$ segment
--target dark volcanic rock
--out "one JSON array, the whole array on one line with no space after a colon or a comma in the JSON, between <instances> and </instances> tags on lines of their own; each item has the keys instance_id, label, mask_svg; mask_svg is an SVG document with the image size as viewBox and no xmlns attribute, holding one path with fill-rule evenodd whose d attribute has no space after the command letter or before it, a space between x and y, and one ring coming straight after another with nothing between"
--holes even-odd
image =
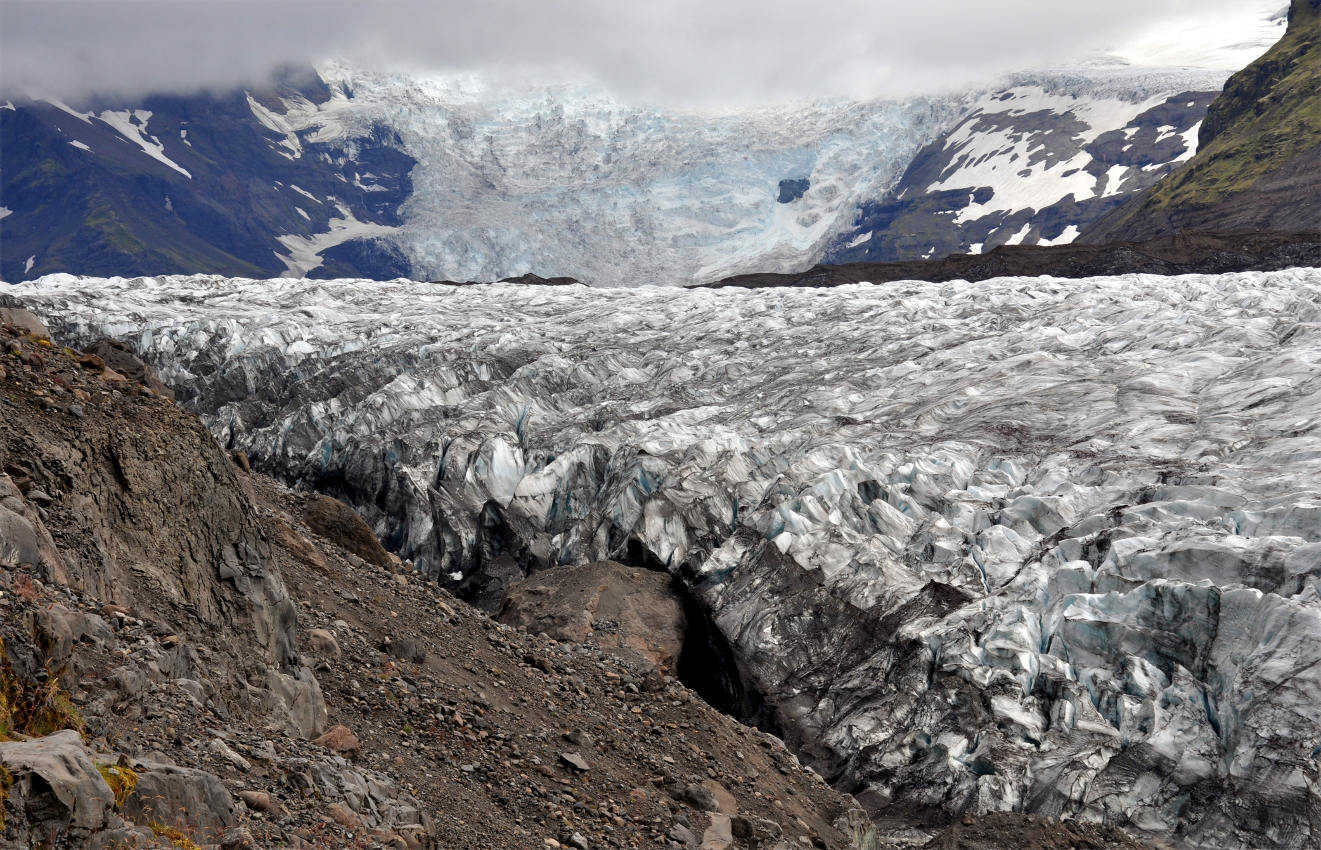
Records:
<instances>
[{"instance_id":1,"label":"dark volcanic rock","mask_svg":"<svg viewBox=\"0 0 1321 850\"><path fill-rule=\"evenodd\" d=\"M809 179L786 179L780 181L777 202L781 204L789 204L801 198L809 190L811 183Z\"/></svg>"},{"instance_id":2,"label":"dark volcanic rock","mask_svg":"<svg viewBox=\"0 0 1321 850\"><path fill-rule=\"evenodd\" d=\"M953 255L942 260L883 263L857 263L841 265L819 265L800 274L754 274L735 276L706 286L714 288L733 286L747 288L792 286L801 287L829 287L861 282L881 283L905 280L947 281L956 280L978 281L1007 276L1047 276L1070 278L1137 273L1168 275L1199 273L1218 274L1252 270L1273 270L1321 265L1321 231L1310 233L1261 233L1234 235L1186 233L1142 243L1118 243L1105 245L1003 246L983 255Z\"/></svg>"},{"instance_id":3,"label":"dark volcanic rock","mask_svg":"<svg viewBox=\"0 0 1321 850\"><path fill-rule=\"evenodd\" d=\"M19 281L54 272L132 276L175 273L220 272L257 278L284 274L289 250L280 236L307 237L331 232L330 221L349 213L358 221L389 226L400 224L399 208L412 192L411 172L415 163L394 131L376 124L329 142L318 142L308 130L286 134L274 129L292 104L323 104L331 97L328 86L310 69L282 72L252 95L240 89L128 99L109 97L75 105L86 112L73 114L45 101L21 100L0 111L0 157L4 179L4 205L10 212L0 220L0 280ZM408 274L408 262L393 245L377 239L345 243L322 253L325 268L312 274L388 279ZM159 149L166 163L129 138L137 134Z\"/></svg>"}]
</instances>

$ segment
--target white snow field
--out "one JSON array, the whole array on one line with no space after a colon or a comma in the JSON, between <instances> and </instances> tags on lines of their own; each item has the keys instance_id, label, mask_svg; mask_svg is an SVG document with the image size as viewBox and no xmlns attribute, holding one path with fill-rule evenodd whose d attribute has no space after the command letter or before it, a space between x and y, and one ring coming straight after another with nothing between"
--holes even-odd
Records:
<instances>
[{"instance_id":1,"label":"white snow field","mask_svg":"<svg viewBox=\"0 0 1321 850\"><path fill-rule=\"evenodd\" d=\"M1030 279L769 290L598 289L215 278L97 279L51 276L10 290L69 337L119 336L145 351L224 443L245 449L265 470L351 498L386 541L450 587L473 592L519 578L525 569L615 557L681 574L734 648L743 678L766 698L792 747L875 812L1018 810L1115 823L1192 848L1315 848L1321 800L1321 269L1217 276Z\"/></svg>"}]
</instances>

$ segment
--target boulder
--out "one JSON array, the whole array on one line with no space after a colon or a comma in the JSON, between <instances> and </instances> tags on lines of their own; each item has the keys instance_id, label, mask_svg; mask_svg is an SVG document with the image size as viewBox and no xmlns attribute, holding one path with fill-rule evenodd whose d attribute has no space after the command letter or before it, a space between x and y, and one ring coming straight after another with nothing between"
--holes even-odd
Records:
<instances>
[{"instance_id":1,"label":"boulder","mask_svg":"<svg viewBox=\"0 0 1321 850\"><path fill-rule=\"evenodd\" d=\"M68 583L67 570L49 532L42 521L40 513L25 499L20 488L7 473L0 472L0 566L46 567L46 578L61 584Z\"/></svg>"},{"instance_id":2,"label":"boulder","mask_svg":"<svg viewBox=\"0 0 1321 850\"><path fill-rule=\"evenodd\" d=\"M281 673L274 670L267 670L265 698L268 702L269 726L299 738L308 739L321 735L327 721L327 709L317 678L305 667L300 667L291 674Z\"/></svg>"},{"instance_id":3,"label":"boulder","mask_svg":"<svg viewBox=\"0 0 1321 850\"><path fill-rule=\"evenodd\" d=\"M43 834L86 836L114 822L114 794L93 763L90 755L77 732L65 730L44 737L22 742L0 742L0 764L14 777L9 793L9 803L24 813L29 825Z\"/></svg>"},{"instance_id":4,"label":"boulder","mask_svg":"<svg viewBox=\"0 0 1321 850\"><path fill-rule=\"evenodd\" d=\"M681 600L672 590L669 575L606 561L579 567L559 567L536 574L513 586L500 614L499 621L534 633L544 632L558 641L585 642L589 637L606 651L673 670L678 663L687 624Z\"/></svg>"},{"instance_id":5,"label":"boulder","mask_svg":"<svg viewBox=\"0 0 1321 850\"><path fill-rule=\"evenodd\" d=\"M382 569L389 569L392 564L389 554L381 545L374 533L353 509L339 500L324 495L309 495L303 500L302 511L303 520L311 530L345 550Z\"/></svg>"},{"instance_id":6,"label":"boulder","mask_svg":"<svg viewBox=\"0 0 1321 850\"><path fill-rule=\"evenodd\" d=\"M360 745L357 737L348 727L341 725L336 725L327 730L324 734L316 738L313 743L327 748L351 758L356 758L360 751Z\"/></svg>"},{"instance_id":7,"label":"boulder","mask_svg":"<svg viewBox=\"0 0 1321 850\"><path fill-rule=\"evenodd\" d=\"M341 657L342 652L335 637L330 631L323 629L313 629L308 632L308 645L312 652L323 657L334 658Z\"/></svg>"},{"instance_id":8,"label":"boulder","mask_svg":"<svg viewBox=\"0 0 1321 850\"><path fill-rule=\"evenodd\" d=\"M0 504L0 566L15 567L31 567L39 564L41 557L39 539L35 528L31 522L24 517Z\"/></svg>"},{"instance_id":9,"label":"boulder","mask_svg":"<svg viewBox=\"0 0 1321 850\"><path fill-rule=\"evenodd\" d=\"M26 309L14 307L0 307L0 323L16 326L35 337L48 339L50 335L49 329L35 314Z\"/></svg>"},{"instance_id":10,"label":"boulder","mask_svg":"<svg viewBox=\"0 0 1321 850\"><path fill-rule=\"evenodd\" d=\"M230 830L238 826L233 799L219 778L202 770L152 762L138 762L133 766L138 775L136 787L126 800L121 810L124 817L138 824L157 823L183 831L198 842L219 841Z\"/></svg>"},{"instance_id":11,"label":"boulder","mask_svg":"<svg viewBox=\"0 0 1321 850\"><path fill-rule=\"evenodd\" d=\"M103 368L114 372L147 387L159 395L170 399L174 398L172 390L160 380L154 368L141 359L128 345L117 340L101 339L85 349L85 354L99 358Z\"/></svg>"}]
</instances>

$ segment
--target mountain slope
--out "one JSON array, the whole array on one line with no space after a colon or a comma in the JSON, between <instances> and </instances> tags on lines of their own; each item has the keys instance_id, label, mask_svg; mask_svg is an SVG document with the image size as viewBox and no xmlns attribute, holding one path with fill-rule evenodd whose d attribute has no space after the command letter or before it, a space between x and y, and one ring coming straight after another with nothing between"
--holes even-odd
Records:
<instances>
[{"instance_id":1,"label":"mountain slope","mask_svg":"<svg viewBox=\"0 0 1321 850\"><path fill-rule=\"evenodd\" d=\"M334 87L353 92L352 109L312 109L294 102L276 111L297 132L324 139L342 134L344 121L371 121L394 129L418 164L412 176L418 189L403 208L404 224L393 237L419 275L430 279L489 280L530 272L564 274L600 286L707 282L740 271L790 271L815 261L896 256L911 259L1003 244L1066 241L1129 193L1144 189L1192 154L1195 128L1226 72L1103 67L1020 76L1006 88L897 102L822 101L767 109L693 114L625 104L588 85L506 89L472 77L383 74L338 65L322 69Z\"/></svg>"},{"instance_id":2,"label":"mountain slope","mask_svg":"<svg viewBox=\"0 0 1321 850\"><path fill-rule=\"evenodd\" d=\"M495 280L535 273L604 285L697 284L744 272L792 272L821 261L908 260L990 250L1001 244L1063 244L1131 193L1144 189L1194 153L1195 128L1229 72L1117 65L1113 57L1073 69L1025 74L982 90L889 101L836 99L700 112L623 102L589 83L507 84L482 75L387 73L335 64L275 79L268 89L93 103L82 112L54 102L25 101L0 107L0 278L15 281L54 271L118 275L206 272L240 275ZM1247 50L1275 31L1268 25L1255 30ZM1213 49L1198 41L1184 52Z\"/></svg>"},{"instance_id":3,"label":"mountain slope","mask_svg":"<svg viewBox=\"0 0 1321 850\"><path fill-rule=\"evenodd\" d=\"M1311 232L1321 230L1321 1L1293 0L1286 36L1259 60L1231 78L1220 97L1212 104L1201 130L1199 152L1186 167L1101 222L1086 234L1086 241L1094 243L1124 239L1144 239L1178 230L1196 229L1227 233L1260 230Z\"/></svg>"},{"instance_id":4,"label":"mountain slope","mask_svg":"<svg viewBox=\"0 0 1321 850\"><path fill-rule=\"evenodd\" d=\"M983 96L953 129L922 149L894 190L881 200L862 205L853 229L842 236L823 256L826 263L884 262L942 258L957 253L980 254L1001 245L1069 244L1082 230L1136 192L1148 188L1194 155L1197 130L1219 83L1217 74L1168 74L1096 73L1093 79L1073 77L1022 79L1015 86Z\"/></svg>"},{"instance_id":5,"label":"mountain slope","mask_svg":"<svg viewBox=\"0 0 1321 850\"><path fill-rule=\"evenodd\" d=\"M360 260L349 247L327 255L332 273L373 273L381 267L390 278L405 268L397 251L387 249L390 259L374 256L371 236L389 233L399 222L398 207L411 192L412 159L399 150L399 141L383 128L368 127L331 145L302 142L274 128L262 101L295 100L330 104L335 96L315 74L288 75L268 92L151 96L134 103L98 102L82 113L58 102L25 101L0 107L0 174L4 175L0 229L0 277L13 281L72 267L125 276L225 269L230 274L265 277L291 269L315 275L318 249L329 249L358 236Z\"/></svg>"}]
</instances>

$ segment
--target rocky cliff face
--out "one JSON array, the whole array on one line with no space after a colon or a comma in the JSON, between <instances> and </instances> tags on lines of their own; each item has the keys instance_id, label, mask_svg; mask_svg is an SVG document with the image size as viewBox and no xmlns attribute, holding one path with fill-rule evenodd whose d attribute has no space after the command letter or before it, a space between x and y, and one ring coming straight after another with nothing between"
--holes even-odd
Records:
<instances>
[{"instance_id":1,"label":"rocky cliff face","mask_svg":"<svg viewBox=\"0 0 1321 850\"><path fill-rule=\"evenodd\" d=\"M1228 233L1259 230L1314 232L1321 230L1321 106L1321 13L1315 0L1293 0L1286 36L1261 58L1229 80L1222 95L1211 105L1200 133L1200 152L1183 168L1148 193L1125 205L1086 233L1086 241L1093 243L1125 239L1140 239L1190 229Z\"/></svg>"},{"instance_id":2,"label":"rocky cliff face","mask_svg":"<svg viewBox=\"0 0 1321 850\"><path fill-rule=\"evenodd\" d=\"M127 331L225 442L290 480L352 501L387 543L441 584L473 598L542 570L609 559L678 576L733 654L732 670L795 749L882 819L1016 811L1121 825L1197 848L1312 847L1321 799L1314 764L1321 728L1311 706L1321 665L1313 424L1319 412L1312 327L1321 304L1317 273L1300 271L1153 280L1141 275L1070 282L1035 278L833 289L645 291L272 281L256 284L206 278L112 281L59 278L16 290L75 334Z\"/></svg>"},{"instance_id":3,"label":"rocky cliff face","mask_svg":"<svg viewBox=\"0 0 1321 850\"><path fill-rule=\"evenodd\" d=\"M26 399L9 398L0 440L0 486L11 507L0 509L11 526L29 525L38 542L36 559L20 554L14 562L42 568L44 580L139 613L172 631L186 622L222 635L227 657L203 666L197 656L182 650L166 653L173 677L206 678L230 700L250 702L274 722L294 734L313 736L321 731L325 710L317 684L298 653L294 633L295 609L277 569L276 555L254 518L255 511L230 462L206 431L168 399L108 367L96 354L71 356L41 337L6 337L6 370L16 382L30 376L35 385Z\"/></svg>"}]
</instances>

